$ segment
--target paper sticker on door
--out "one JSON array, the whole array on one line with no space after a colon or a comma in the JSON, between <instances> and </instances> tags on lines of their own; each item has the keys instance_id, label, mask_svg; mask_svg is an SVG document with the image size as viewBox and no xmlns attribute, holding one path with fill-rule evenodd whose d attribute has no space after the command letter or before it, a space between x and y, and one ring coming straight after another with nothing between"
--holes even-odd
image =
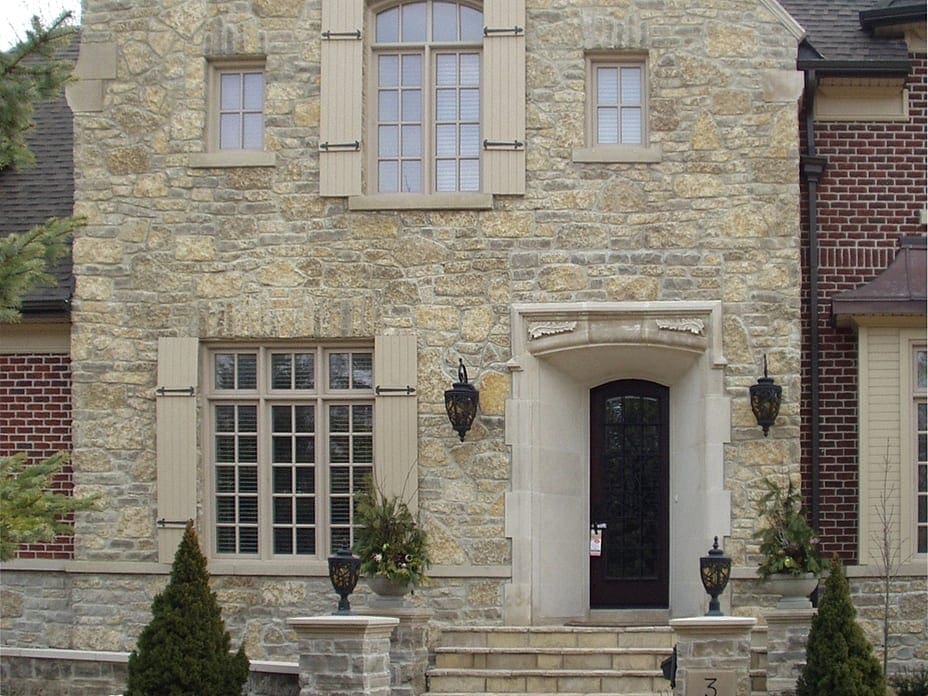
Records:
<instances>
[{"instance_id":1,"label":"paper sticker on door","mask_svg":"<svg viewBox=\"0 0 928 696\"><path fill-rule=\"evenodd\" d=\"M601 556L602 550L602 537L603 533L602 530L607 525L601 524L603 525L597 525L591 529L590 540L590 557L597 557Z\"/></svg>"}]
</instances>

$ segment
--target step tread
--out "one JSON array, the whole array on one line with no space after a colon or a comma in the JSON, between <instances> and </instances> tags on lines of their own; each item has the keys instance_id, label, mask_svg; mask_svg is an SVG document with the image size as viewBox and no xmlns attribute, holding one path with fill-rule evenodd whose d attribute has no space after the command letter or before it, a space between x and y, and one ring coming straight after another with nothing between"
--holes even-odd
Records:
<instances>
[{"instance_id":1,"label":"step tread","mask_svg":"<svg viewBox=\"0 0 928 696\"><path fill-rule=\"evenodd\" d=\"M524 677L528 676L539 677L570 677L574 676L609 677L623 676L634 677L659 677L663 676L661 669L586 669L582 668L572 669L516 668L462 668L437 667L427 670L431 678L464 676L473 677L500 677L515 676Z\"/></svg>"},{"instance_id":2,"label":"step tread","mask_svg":"<svg viewBox=\"0 0 928 696\"><path fill-rule=\"evenodd\" d=\"M669 626L612 626L608 625L584 626L509 626L490 625L486 626L440 626L441 633L475 633L479 632L494 633L601 633L605 632L648 633L672 633L673 629Z\"/></svg>"}]
</instances>

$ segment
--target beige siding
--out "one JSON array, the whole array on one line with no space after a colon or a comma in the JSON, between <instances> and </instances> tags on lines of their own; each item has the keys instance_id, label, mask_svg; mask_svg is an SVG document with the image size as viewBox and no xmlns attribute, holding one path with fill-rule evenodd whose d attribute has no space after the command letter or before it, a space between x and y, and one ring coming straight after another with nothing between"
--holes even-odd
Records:
<instances>
[{"instance_id":1,"label":"beige siding","mask_svg":"<svg viewBox=\"0 0 928 696\"><path fill-rule=\"evenodd\" d=\"M196 444L196 397L192 394L169 391L163 395L156 396L157 498L158 503L157 518L177 522L196 518L197 449ZM175 338L161 337L158 342L158 363L157 386L167 390L194 387L198 384L198 340L194 338ZM170 524L158 527L159 562L171 563L183 533L183 524Z\"/></svg>"},{"instance_id":2,"label":"beige siding","mask_svg":"<svg viewBox=\"0 0 928 696\"><path fill-rule=\"evenodd\" d=\"M483 150L483 168L484 192L501 194L525 194L525 188L525 25L525 0L484 0L484 22L488 28L504 28L521 27L524 31L516 36L508 33L487 36L484 40L483 80L484 89L483 110L483 131L485 140L505 142L520 141L523 145L519 149L490 147Z\"/></svg>"},{"instance_id":3,"label":"beige siding","mask_svg":"<svg viewBox=\"0 0 928 696\"><path fill-rule=\"evenodd\" d=\"M375 412L375 465L377 480L388 495L399 495L408 503L411 510L415 513L417 509L418 466L417 455L417 397L414 390L410 395L403 391L387 391L376 397ZM417 388L417 357L416 338L414 334L394 334L375 336L375 383L382 389Z\"/></svg>"},{"instance_id":4,"label":"beige siding","mask_svg":"<svg viewBox=\"0 0 928 696\"><path fill-rule=\"evenodd\" d=\"M360 150L337 147L327 151L322 147L324 143L343 144L362 140L362 40L353 38L337 37L329 39L321 38L320 95L321 106L320 123L320 194L326 196L356 195L361 193L362 155ZM322 0L322 32L353 32L362 29L364 5L363 0Z\"/></svg>"},{"instance_id":5,"label":"beige siding","mask_svg":"<svg viewBox=\"0 0 928 696\"><path fill-rule=\"evenodd\" d=\"M879 540L882 534L884 518L892 522L892 532L896 541L900 541L901 527L900 493L903 489L900 464L901 396L908 387L901 382L899 329L888 327L884 328L861 328L859 339L860 371L860 477L861 485L860 556L861 562L879 562Z\"/></svg>"}]
</instances>

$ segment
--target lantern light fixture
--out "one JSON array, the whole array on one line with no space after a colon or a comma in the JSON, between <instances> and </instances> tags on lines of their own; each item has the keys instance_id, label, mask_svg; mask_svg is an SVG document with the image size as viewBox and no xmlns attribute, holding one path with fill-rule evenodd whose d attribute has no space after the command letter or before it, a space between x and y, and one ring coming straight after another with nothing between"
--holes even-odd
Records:
<instances>
[{"instance_id":1,"label":"lantern light fixture","mask_svg":"<svg viewBox=\"0 0 928 696\"><path fill-rule=\"evenodd\" d=\"M730 580L732 561L718 545L718 539L716 535L712 549L708 550L708 555L700 558L700 574L702 583L706 591L711 596L706 616L723 616L718 598L724 590Z\"/></svg>"},{"instance_id":2,"label":"lantern light fixture","mask_svg":"<svg viewBox=\"0 0 928 696\"><path fill-rule=\"evenodd\" d=\"M775 384L773 378L768 377L767 366L767 357L764 353L764 376L758 379L757 383L750 387L750 400L752 410L757 422L762 428L766 438L770 428L776 421L781 403L782 393L782 387Z\"/></svg>"},{"instance_id":3,"label":"lantern light fixture","mask_svg":"<svg viewBox=\"0 0 928 696\"><path fill-rule=\"evenodd\" d=\"M352 614L348 597L354 590L360 575L360 559L352 554L349 548L340 548L328 560L329 578L340 600L335 614L343 615Z\"/></svg>"},{"instance_id":4,"label":"lantern light fixture","mask_svg":"<svg viewBox=\"0 0 928 696\"><path fill-rule=\"evenodd\" d=\"M458 434L462 443L466 432L470 429L476 415L479 399L479 392L474 386L468 383L467 371L462 359L459 357L458 381L454 383L452 388L444 392L446 412L453 428Z\"/></svg>"}]
</instances>

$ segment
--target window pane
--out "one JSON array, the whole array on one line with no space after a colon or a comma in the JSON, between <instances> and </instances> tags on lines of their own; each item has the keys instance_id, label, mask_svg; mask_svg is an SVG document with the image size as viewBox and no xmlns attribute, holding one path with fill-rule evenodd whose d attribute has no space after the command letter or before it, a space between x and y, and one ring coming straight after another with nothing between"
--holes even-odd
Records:
<instances>
[{"instance_id":1,"label":"window pane","mask_svg":"<svg viewBox=\"0 0 928 696\"><path fill-rule=\"evenodd\" d=\"M349 353L333 353L329 353L329 389L347 389L349 386Z\"/></svg>"},{"instance_id":2,"label":"window pane","mask_svg":"<svg viewBox=\"0 0 928 696\"><path fill-rule=\"evenodd\" d=\"M239 467L238 476L238 487L240 492L249 493L257 492L257 468L250 466Z\"/></svg>"},{"instance_id":3,"label":"window pane","mask_svg":"<svg viewBox=\"0 0 928 696\"><path fill-rule=\"evenodd\" d=\"M272 463L288 463L292 462L292 439L288 436L274 436L273 441Z\"/></svg>"},{"instance_id":4,"label":"window pane","mask_svg":"<svg viewBox=\"0 0 928 696\"><path fill-rule=\"evenodd\" d=\"M381 125L378 129L378 155L381 157L396 157L399 153L399 131L398 127L393 125L387 126Z\"/></svg>"},{"instance_id":5,"label":"window pane","mask_svg":"<svg viewBox=\"0 0 928 696\"><path fill-rule=\"evenodd\" d=\"M437 120L442 121L457 120L457 90L453 89L440 89L436 91L436 116Z\"/></svg>"},{"instance_id":6,"label":"window pane","mask_svg":"<svg viewBox=\"0 0 928 696\"><path fill-rule=\"evenodd\" d=\"M479 54L473 53L467 53L460 56L460 83L462 86L475 87L479 85L480 71L480 65Z\"/></svg>"},{"instance_id":7,"label":"window pane","mask_svg":"<svg viewBox=\"0 0 928 696\"><path fill-rule=\"evenodd\" d=\"M402 56L402 87L417 87L421 86L422 58L420 54L408 54Z\"/></svg>"},{"instance_id":8,"label":"window pane","mask_svg":"<svg viewBox=\"0 0 928 696\"><path fill-rule=\"evenodd\" d=\"M294 356L295 369L294 372L294 388L299 389L315 389L315 353L299 353Z\"/></svg>"},{"instance_id":9,"label":"window pane","mask_svg":"<svg viewBox=\"0 0 928 696\"><path fill-rule=\"evenodd\" d=\"M331 432L345 433L349 431L349 406L345 405L334 405L329 407L329 428Z\"/></svg>"},{"instance_id":10,"label":"window pane","mask_svg":"<svg viewBox=\"0 0 928 696\"><path fill-rule=\"evenodd\" d=\"M421 127L417 125L413 126L404 125L401 129L402 141L402 157L412 157L417 158L421 156L422 143L421 142Z\"/></svg>"},{"instance_id":11,"label":"window pane","mask_svg":"<svg viewBox=\"0 0 928 696\"><path fill-rule=\"evenodd\" d=\"M378 62L379 72L378 86L382 87L393 87L399 85L399 56L395 55L381 55Z\"/></svg>"},{"instance_id":12,"label":"window pane","mask_svg":"<svg viewBox=\"0 0 928 696\"><path fill-rule=\"evenodd\" d=\"M350 537L350 530L346 528L337 528L331 530L330 541L330 548L333 552L338 549L345 548L349 548L351 544Z\"/></svg>"},{"instance_id":13,"label":"window pane","mask_svg":"<svg viewBox=\"0 0 928 696\"><path fill-rule=\"evenodd\" d=\"M635 67L623 67L621 70L621 96L623 104L636 105L641 103L641 68Z\"/></svg>"},{"instance_id":14,"label":"window pane","mask_svg":"<svg viewBox=\"0 0 928 696\"><path fill-rule=\"evenodd\" d=\"M414 90L404 90L402 97L402 120L406 122L412 121L413 122L421 121L422 116L421 99L421 90L416 89Z\"/></svg>"},{"instance_id":15,"label":"window pane","mask_svg":"<svg viewBox=\"0 0 928 696\"><path fill-rule=\"evenodd\" d=\"M235 528L221 527L216 529L216 553L233 553L236 551L235 544Z\"/></svg>"},{"instance_id":16,"label":"window pane","mask_svg":"<svg viewBox=\"0 0 928 696\"><path fill-rule=\"evenodd\" d=\"M263 149L263 130L264 126L262 113L247 113L243 115L243 138L242 147L245 149Z\"/></svg>"},{"instance_id":17,"label":"window pane","mask_svg":"<svg viewBox=\"0 0 928 696\"><path fill-rule=\"evenodd\" d=\"M222 114L220 117L220 130L219 145L220 149L239 149L241 145L240 140L241 117L237 112L230 114Z\"/></svg>"},{"instance_id":18,"label":"window pane","mask_svg":"<svg viewBox=\"0 0 928 696\"><path fill-rule=\"evenodd\" d=\"M356 432L369 432L373 430L373 407L369 405L355 405L352 410L352 429Z\"/></svg>"},{"instance_id":19,"label":"window pane","mask_svg":"<svg viewBox=\"0 0 928 696\"><path fill-rule=\"evenodd\" d=\"M245 523L257 523L257 499L253 497L241 497L239 500L239 521Z\"/></svg>"},{"instance_id":20,"label":"window pane","mask_svg":"<svg viewBox=\"0 0 928 696\"><path fill-rule=\"evenodd\" d=\"M296 470L296 492L300 494L313 494L315 491L315 469L312 467L298 467Z\"/></svg>"},{"instance_id":21,"label":"window pane","mask_svg":"<svg viewBox=\"0 0 928 696\"><path fill-rule=\"evenodd\" d=\"M406 160L402 162L402 192L421 192L422 188L421 183L421 163L417 160Z\"/></svg>"},{"instance_id":22,"label":"window pane","mask_svg":"<svg viewBox=\"0 0 928 696\"><path fill-rule=\"evenodd\" d=\"M354 353L352 356L352 387L355 389L369 389L373 387L372 374L372 354L368 353Z\"/></svg>"},{"instance_id":23,"label":"window pane","mask_svg":"<svg viewBox=\"0 0 928 696\"><path fill-rule=\"evenodd\" d=\"M274 554L292 554L292 536L291 529L287 528L274 528Z\"/></svg>"},{"instance_id":24,"label":"window pane","mask_svg":"<svg viewBox=\"0 0 928 696\"><path fill-rule=\"evenodd\" d=\"M380 43L398 42L399 38L399 12L398 8L391 8L391 9L378 13L376 21L376 41Z\"/></svg>"},{"instance_id":25,"label":"window pane","mask_svg":"<svg viewBox=\"0 0 928 696\"><path fill-rule=\"evenodd\" d=\"M258 553L258 538L257 528L241 528L239 534L239 553Z\"/></svg>"},{"instance_id":26,"label":"window pane","mask_svg":"<svg viewBox=\"0 0 928 696\"><path fill-rule=\"evenodd\" d=\"M271 358L271 385L273 389L290 389L292 385L292 356L289 354L273 354ZM275 430L283 429L275 425Z\"/></svg>"},{"instance_id":27,"label":"window pane","mask_svg":"<svg viewBox=\"0 0 928 696\"><path fill-rule=\"evenodd\" d=\"M287 497L275 497L273 508L273 520L275 524L288 524L292 523L292 506L293 502L291 498Z\"/></svg>"},{"instance_id":28,"label":"window pane","mask_svg":"<svg viewBox=\"0 0 928 696\"><path fill-rule=\"evenodd\" d=\"M298 528L296 531L296 542L297 544L296 553L302 555L311 555L315 554L315 529Z\"/></svg>"},{"instance_id":29,"label":"window pane","mask_svg":"<svg viewBox=\"0 0 928 696\"><path fill-rule=\"evenodd\" d=\"M462 160L460 163L460 191L479 191L479 160Z\"/></svg>"},{"instance_id":30,"label":"window pane","mask_svg":"<svg viewBox=\"0 0 928 696\"><path fill-rule=\"evenodd\" d=\"M220 75L220 109L224 111L231 110L238 110L241 106L241 77L239 73L224 73Z\"/></svg>"},{"instance_id":31,"label":"window pane","mask_svg":"<svg viewBox=\"0 0 928 696\"><path fill-rule=\"evenodd\" d=\"M296 498L296 524L313 524L315 521L315 500L312 498Z\"/></svg>"},{"instance_id":32,"label":"window pane","mask_svg":"<svg viewBox=\"0 0 928 696\"><path fill-rule=\"evenodd\" d=\"M290 406L272 406L272 427L274 432L281 433L290 433L292 426L292 412Z\"/></svg>"},{"instance_id":33,"label":"window pane","mask_svg":"<svg viewBox=\"0 0 928 696\"><path fill-rule=\"evenodd\" d=\"M597 105L614 105L618 103L618 72L616 68L600 67L597 70Z\"/></svg>"},{"instance_id":34,"label":"window pane","mask_svg":"<svg viewBox=\"0 0 928 696\"><path fill-rule=\"evenodd\" d=\"M393 193L398 192L398 172L399 170L398 163L394 161L382 161L378 163L378 192Z\"/></svg>"},{"instance_id":35,"label":"window pane","mask_svg":"<svg viewBox=\"0 0 928 696\"><path fill-rule=\"evenodd\" d=\"M621 125L622 139L623 144L639 144L642 142L641 133L641 108L622 108L622 123Z\"/></svg>"},{"instance_id":36,"label":"window pane","mask_svg":"<svg viewBox=\"0 0 928 696\"><path fill-rule=\"evenodd\" d=\"M234 368L235 358L234 354L220 354L214 355L214 375L215 385L217 389L234 389Z\"/></svg>"},{"instance_id":37,"label":"window pane","mask_svg":"<svg viewBox=\"0 0 928 696\"><path fill-rule=\"evenodd\" d=\"M294 422L295 420L294 431L302 433L310 433L315 432L314 415L314 406L310 405L299 405L294 408Z\"/></svg>"},{"instance_id":38,"label":"window pane","mask_svg":"<svg viewBox=\"0 0 928 696\"><path fill-rule=\"evenodd\" d=\"M349 463L350 457L349 440L347 436L334 436L330 438L329 459L331 463Z\"/></svg>"},{"instance_id":39,"label":"window pane","mask_svg":"<svg viewBox=\"0 0 928 696\"><path fill-rule=\"evenodd\" d=\"M426 39L426 6L424 2L406 4L402 6L402 40L406 42L424 42Z\"/></svg>"},{"instance_id":40,"label":"window pane","mask_svg":"<svg viewBox=\"0 0 928 696\"><path fill-rule=\"evenodd\" d=\"M242 436L239 441L239 454L238 459L242 462L252 463L257 462L257 438L253 437L248 437Z\"/></svg>"},{"instance_id":41,"label":"window pane","mask_svg":"<svg viewBox=\"0 0 928 696\"><path fill-rule=\"evenodd\" d=\"M436 128L436 151L439 156L454 156L458 153L457 146L457 127L452 124L450 125L438 125Z\"/></svg>"},{"instance_id":42,"label":"window pane","mask_svg":"<svg viewBox=\"0 0 928 696\"><path fill-rule=\"evenodd\" d=\"M331 467L330 472L330 493L335 494L346 494L350 492L350 476L348 467Z\"/></svg>"},{"instance_id":43,"label":"window pane","mask_svg":"<svg viewBox=\"0 0 928 696\"><path fill-rule=\"evenodd\" d=\"M480 141L480 131L478 125L462 125L460 129L460 155L463 157L479 157Z\"/></svg>"},{"instance_id":44,"label":"window pane","mask_svg":"<svg viewBox=\"0 0 928 696\"><path fill-rule=\"evenodd\" d=\"M353 461L357 463L373 463L373 455L372 438L369 436L356 436L354 439Z\"/></svg>"},{"instance_id":45,"label":"window pane","mask_svg":"<svg viewBox=\"0 0 928 696\"><path fill-rule=\"evenodd\" d=\"M483 38L483 16L481 12L470 7L462 6L460 11L461 13L461 40L467 42L480 42Z\"/></svg>"},{"instance_id":46,"label":"window pane","mask_svg":"<svg viewBox=\"0 0 928 696\"><path fill-rule=\"evenodd\" d=\"M252 433L257 432L257 406L243 405L237 408L237 413L239 422L238 431Z\"/></svg>"},{"instance_id":47,"label":"window pane","mask_svg":"<svg viewBox=\"0 0 928 696\"><path fill-rule=\"evenodd\" d=\"M479 90L473 89L462 89L460 92L460 116L461 120L473 121L475 122L479 120Z\"/></svg>"},{"instance_id":48,"label":"window pane","mask_svg":"<svg viewBox=\"0 0 928 696\"><path fill-rule=\"evenodd\" d=\"M273 468L273 493L289 493L293 491L292 482L292 471L291 467L285 467L282 466Z\"/></svg>"},{"instance_id":49,"label":"window pane","mask_svg":"<svg viewBox=\"0 0 928 696\"><path fill-rule=\"evenodd\" d=\"M234 432L235 427L234 406L228 405L217 405L214 410L215 416L215 428L217 432Z\"/></svg>"},{"instance_id":50,"label":"window pane","mask_svg":"<svg viewBox=\"0 0 928 696\"><path fill-rule=\"evenodd\" d=\"M259 111L263 110L264 77L262 73L246 73L244 76L244 89L243 108L246 110Z\"/></svg>"},{"instance_id":51,"label":"window pane","mask_svg":"<svg viewBox=\"0 0 928 696\"><path fill-rule=\"evenodd\" d=\"M330 502L330 524L348 524L350 521L350 502L349 498L332 498Z\"/></svg>"},{"instance_id":52,"label":"window pane","mask_svg":"<svg viewBox=\"0 0 928 696\"><path fill-rule=\"evenodd\" d=\"M237 354L238 364L238 389L255 389L257 386L257 356L254 354Z\"/></svg>"},{"instance_id":53,"label":"window pane","mask_svg":"<svg viewBox=\"0 0 928 696\"><path fill-rule=\"evenodd\" d=\"M916 385L920 391L928 388L928 351L922 350L918 350L916 353Z\"/></svg>"},{"instance_id":54,"label":"window pane","mask_svg":"<svg viewBox=\"0 0 928 696\"><path fill-rule=\"evenodd\" d=\"M217 504L216 516L218 522L235 522L235 503L234 498L226 496L217 496L216 504Z\"/></svg>"},{"instance_id":55,"label":"window pane","mask_svg":"<svg viewBox=\"0 0 928 696\"><path fill-rule=\"evenodd\" d=\"M618 143L618 125L617 121L618 115L618 110L614 108L599 108L597 111L597 142L601 144L614 144Z\"/></svg>"},{"instance_id":56,"label":"window pane","mask_svg":"<svg viewBox=\"0 0 928 696\"><path fill-rule=\"evenodd\" d=\"M226 493L235 491L235 471L234 467L228 466L216 466L216 491Z\"/></svg>"},{"instance_id":57,"label":"window pane","mask_svg":"<svg viewBox=\"0 0 928 696\"><path fill-rule=\"evenodd\" d=\"M457 171L456 173L457 164L455 160L440 160L436 162L436 189L440 191L453 191L457 190Z\"/></svg>"},{"instance_id":58,"label":"window pane","mask_svg":"<svg viewBox=\"0 0 928 696\"><path fill-rule=\"evenodd\" d=\"M432 9L433 15L433 40L438 42L453 41L457 41L457 12L458 8L455 3L447 2L435 2Z\"/></svg>"},{"instance_id":59,"label":"window pane","mask_svg":"<svg viewBox=\"0 0 928 696\"><path fill-rule=\"evenodd\" d=\"M458 85L458 67L457 62L458 56L455 54L440 54L436 56L436 84L441 86L448 85Z\"/></svg>"},{"instance_id":60,"label":"window pane","mask_svg":"<svg viewBox=\"0 0 928 696\"><path fill-rule=\"evenodd\" d=\"M382 122L389 121L399 121L399 95L397 90L380 90L379 94L378 111L378 121Z\"/></svg>"}]
</instances>

